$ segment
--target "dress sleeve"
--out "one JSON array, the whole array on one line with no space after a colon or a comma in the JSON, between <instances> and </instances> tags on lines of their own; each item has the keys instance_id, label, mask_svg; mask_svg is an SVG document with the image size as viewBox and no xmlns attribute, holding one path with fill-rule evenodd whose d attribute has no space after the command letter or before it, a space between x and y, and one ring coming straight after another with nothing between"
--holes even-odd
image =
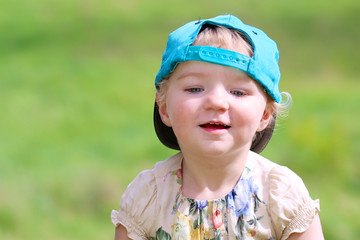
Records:
<instances>
[{"instance_id":1,"label":"dress sleeve","mask_svg":"<svg viewBox=\"0 0 360 240\"><path fill-rule=\"evenodd\" d=\"M296 232L299 233L306 231L310 226L316 214L319 210L319 200L312 200L301 178L289 169L281 166L277 166L272 169L269 174L269 185L270 189L269 196L269 212L273 223L276 236L276 239L286 240L291 234Z\"/></svg>"},{"instance_id":2,"label":"dress sleeve","mask_svg":"<svg viewBox=\"0 0 360 240\"><path fill-rule=\"evenodd\" d=\"M129 185L123 195L120 202L120 207L119 211L112 210L111 214L111 218L114 225L117 226L120 224L126 228L129 238L136 240L141 239L147 239L147 237L151 227L151 222L155 215L154 212L155 208L157 191L155 178L151 170L146 170L138 175Z\"/></svg>"}]
</instances>

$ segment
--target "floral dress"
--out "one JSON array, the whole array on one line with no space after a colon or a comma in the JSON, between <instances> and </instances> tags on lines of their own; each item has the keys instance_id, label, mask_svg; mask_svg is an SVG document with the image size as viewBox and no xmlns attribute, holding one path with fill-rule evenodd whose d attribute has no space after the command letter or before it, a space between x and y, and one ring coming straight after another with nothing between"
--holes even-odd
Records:
<instances>
[{"instance_id":1,"label":"floral dress","mask_svg":"<svg viewBox=\"0 0 360 240\"><path fill-rule=\"evenodd\" d=\"M112 221L115 226L121 224L127 229L128 235L131 239L200 239L280 239L287 239L291 233L305 231L310 225L319 207L318 200L314 201L310 197L308 192L301 179L289 169L275 164L255 153L250 152L245 168L235 188L225 196L219 199L201 201L182 196L182 171L181 167L182 153L177 154L162 162L157 163L153 169L142 171L128 187L121 199L119 211L113 210L111 214Z\"/></svg>"}]
</instances>

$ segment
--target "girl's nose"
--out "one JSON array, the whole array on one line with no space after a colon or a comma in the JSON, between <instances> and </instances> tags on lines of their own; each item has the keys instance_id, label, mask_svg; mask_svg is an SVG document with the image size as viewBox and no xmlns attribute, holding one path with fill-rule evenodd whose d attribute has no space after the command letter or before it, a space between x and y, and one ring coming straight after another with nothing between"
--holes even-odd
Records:
<instances>
[{"instance_id":1,"label":"girl's nose","mask_svg":"<svg viewBox=\"0 0 360 240\"><path fill-rule=\"evenodd\" d=\"M229 106L229 103L227 99L227 94L226 90L219 88L214 88L206 94L207 96L204 103L205 109L211 110L224 111L228 110Z\"/></svg>"}]
</instances>

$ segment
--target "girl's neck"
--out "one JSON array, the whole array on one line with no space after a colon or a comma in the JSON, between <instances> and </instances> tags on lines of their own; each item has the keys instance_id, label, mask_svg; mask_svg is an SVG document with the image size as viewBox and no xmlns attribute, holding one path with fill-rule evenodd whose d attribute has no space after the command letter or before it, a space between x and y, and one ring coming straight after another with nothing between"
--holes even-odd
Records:
<instances>
[{"instance_id":1,"label":"girl's neck","mask_svg":"<svg viewBox=\"0 0 360 240\"><path fill-rule=\"evenodd\" d=\"M183 152L184 157L182 169L183 169L183 179L182 194L186 197L198 200L210 200L222 198L230 192L236 185L241 176L247 160L248 152L247 150L242 153L240 153L235 156L219 158L215 157L216 158L209 157L205 158L198 156L185 154Z\"/></svg>"}]
</instances>

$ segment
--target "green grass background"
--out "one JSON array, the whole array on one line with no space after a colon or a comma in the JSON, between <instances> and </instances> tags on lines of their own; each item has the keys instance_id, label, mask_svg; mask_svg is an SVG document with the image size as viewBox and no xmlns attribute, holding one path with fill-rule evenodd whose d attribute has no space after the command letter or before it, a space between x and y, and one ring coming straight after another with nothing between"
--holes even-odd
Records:
<instances>
[{"instance_id":1,"label":"green grass background","mask_svg":"<svg viewBox=\"0 0 360 240\"><path fill-rule=\"evenodd\" d=\"M290 92L293 97L293 106L287 118L279 122L272 140L263 155L278 163L286 165L302 177L313 198L321 198L321 219L326 239L360 239L360 169L358 163L360 152L360 87L359 78L360 2L355 0L316 1L310 0L299 1L287 0L269 1L251 0L174 1L164 0L42 0L3 0L0 4L0 240L30 239L113 239L114 228L110 220L110 211L117 208L122 193L129 182L143 169L152 167L154 163L174 153L161 145L155 135L152 124L152 114L154 98L154 77L158 69L168 33L188 21L228 13L235 14L245 22L258 27L268 33L279 44L282 75L281 90Z\"/></svg>"}]
</instances>

